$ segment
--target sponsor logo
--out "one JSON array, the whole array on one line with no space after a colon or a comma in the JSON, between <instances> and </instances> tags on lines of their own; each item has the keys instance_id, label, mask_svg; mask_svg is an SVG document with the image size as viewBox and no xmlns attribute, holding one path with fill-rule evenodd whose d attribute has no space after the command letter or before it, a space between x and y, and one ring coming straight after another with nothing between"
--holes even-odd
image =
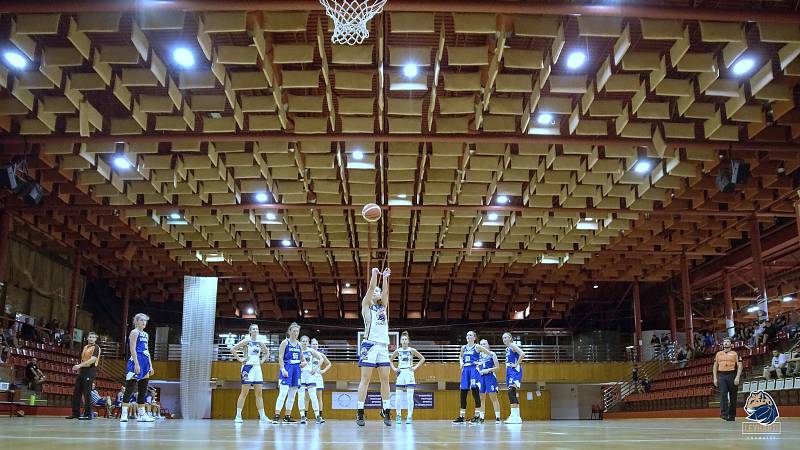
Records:
<instances>
[{"instance_id":1,"label":"sponsor logo","mask_svg":"<svg viewBox=\"0 0 800 450\"><path fill-rule=\"evenodd\" d=\"M780 416L778 408L776 403L768 392L761 390L750 393L745 403L744 408L747 415L745 420L742 424L742 433L745 435L776 435L781 433L781 424L778 420Z\"/></svg>"}]
</instances>

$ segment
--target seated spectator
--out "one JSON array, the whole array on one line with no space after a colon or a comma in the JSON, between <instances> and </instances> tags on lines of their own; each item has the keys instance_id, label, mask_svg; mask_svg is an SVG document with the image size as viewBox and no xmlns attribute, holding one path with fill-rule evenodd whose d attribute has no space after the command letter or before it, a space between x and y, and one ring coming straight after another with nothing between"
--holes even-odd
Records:
<instances>
[{"instance_id":1,"label":"seated spectator","mask_svg":"<svg viewBox=\"0 0 800 450\"><path fill-rule=\"evenodd\" d=\"M20 330L22 339L33 341L39 341L38 336L36 331L32 323L32 319L27 319L22 325Z\"/></svg>"},{"instance_id":2,"label":"seated spectator","mask_svg":"<svg viewBox=\"0 0 800 450\"><path fill-rule=\"evenodd\" d=\"M1 333L0 335L0 364L4 364L4 363L9 361L11 356L11 352L12 350L11 346L6 343L5 338Z\"/></svg>"},{"instance_id":3,"label":"seated spectator","mask_svg":"<svg viewBox=\"0 0 800 450\"><path fill-rule=\"evenodd\" d=\"M637 383L638 381L638 366L634 366L632 370L631 377L632 382Z\"/></svg>"},{"instance_id":4,"label":"seated spectator","mask_svg":"<svg viewBox=\"0 0 800 450\"><path fill-rule=\"evenodd\" d=\"M11 321L9 326L4 332L4 338L6 343L14 348L18 348L20 345L19 341L17 337L17 333L15 325L15 322Z\"/></svg>"},{"instance_id":5,"label":"seated spectator","mask_svg":"<svg viewBox=\"0 0 800 450\"><path fill-rule=\"evenodd\" d=\"M92 389L90 393L93 405L106 408L106 418L112 418L111 410L113 403L110 396L102 397L98 391L96 387L96 383L92 382Z\"/></svg>"},{"instance_id":6,"label":"seated spectator","mask_svg":"<svg viewBox=\"0 0 800 450\"><path fill-rule=\"evenodd\" d=\"M781 327L777 321L770 323L770 321L766 321L765 326L765 330L763 336L763 343L765 344L775 340L779 331Z\"/></svg>"},{"instance_id":7,"label":"seated spectator","mask_svg":"<svg viewBox=\"0 0 800 450\"><path fill-rule=\"evenodd\" d=\"M159 419L163 418L160 413L160 406L157 399L157 393L156 389L152 387L148 387L148 391L145 397L145 411L153 417Z\"/></svg>"},{"instance_id":8,"label":"seated spectator","mask_svg":"<svg viewBox=\"0 0 800 450\"><path fill-rule=\"evenodd\" d=\"M649 379L649 377L645 376L645 377L642 381L642 390L645 392L650 392L651 388L651 382Z\"/></svg>"},{"instance_id":9,"label":"seated spectator","mask_svg":"<svg viewBox=\"0 0 800 450\"><path fill-rule=\"evenodd\" d=\"M653 335L650 341L650 345L653 347L654 353L657 357L660 353L661 347L661 343L659 338L654 334Z\"/></svg>"},{"instance_id":10,"label":"seated spectator","mask_svg":"<svg viewBox=\"0 0 800 450\"><path fill-rule=\"evenodd\" d=\"M688 358L687 352L686 351L683 347L679 347L679 348L676 355L676 359L678 362L680 367L683 368L686 366L686 362Z\"/></svg>"},{"instance_id":11,"label":"seated spectator","mask_svg":"<svg viewBox=\"0 0 800 450\"><path fill-rule=\"evenodd\" d=\"M787 376L800 376L800 349L795 349L792 353L787 359Z\"/></svg>"},{"instance_id":12,"label":"seated spectator","mask_svg":"<svg viewBox=\"0 0 800 450\"><path fill-rule=\"evenodd\" d=\"M42 385L46 379L45 375L43 373L38 367L36 358L32 358L30 362L26 365L26 381L28 385L28 388L34 391L40 391Z\"/></svg>"},{"instance_id":13,"label":"seated spectator","mask_svg":"<svg viewBox=\"0 0 800 450\"><path fill-rule=\"evenodd\" d=\"M757 326L753 331L751 337L751 346L753 347L762 345L763 337L762 337L765 331L765 326L763 322L759 322Z\"/></svg>"},{"instance_id":14,"label":"seated spectator","mask_svg":"<svg viewBox=\"0 0 800 450\"><path fill-rule=\"evenodd\" d=\"M777 350L773 350L773 356L771 362L769 366L765 366L763 373L764 378L768 379L773 378L783 378L787 375L788 371L787 364L787 358L785 354L781 353Z\"/></svg>"}]
</instances>

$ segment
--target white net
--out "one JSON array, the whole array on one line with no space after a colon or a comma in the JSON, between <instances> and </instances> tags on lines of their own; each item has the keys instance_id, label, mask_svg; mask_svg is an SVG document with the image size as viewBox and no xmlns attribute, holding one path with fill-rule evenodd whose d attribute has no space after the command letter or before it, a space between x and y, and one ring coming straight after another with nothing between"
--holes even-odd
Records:
<instances>
[{"instance_id":1,"label":"white net","mask_svg":"<svg viewBox=\"0 0 800 450\"><path fill-rule=\"evenodd\" d=\"M369 35L369 31L367 27L367 22L381 12L387 0L318 0L325 8L327 15L334 21L334 29L331 39L332 43L344 45L354 45L361 44Z\"/></svg>"},{"instance_id":2,"label":"white net","mask_svg":"<svg viewBox=\"0 0 800 450\"><path fill-rule=\"evenodd\" d=\"M217 278L207 277L195 277L185 276L184 281L184 295L181 346L181 372L180 395L181 411L183 419L202 419L209 416L211 405L210 379L213 356L214 332L216 309L217 285Z\"/></svg>"}]
</instances>

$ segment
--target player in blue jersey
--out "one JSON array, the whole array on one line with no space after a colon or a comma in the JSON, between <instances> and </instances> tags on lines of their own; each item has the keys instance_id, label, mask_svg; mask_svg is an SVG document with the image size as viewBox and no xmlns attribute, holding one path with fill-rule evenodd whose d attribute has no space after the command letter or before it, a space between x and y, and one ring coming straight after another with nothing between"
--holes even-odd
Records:
<instances>
[{"instance_id":1,"label":"player in blue jersey","mask_svg":"<svg viewBox=\"0 0 800 450\"><path fill-rule=\"evenodd\" d=\"M460 415L452 422L457 424L466 423L465 418L468 394L471 390L475 405L475 415L469 422L475 424L480 422L479 410L481 406L480 391L480 385L481 377L477 369L481 353L488 354L489 350L475 343L477 336L474 331L468 331L466 338L467 344L460 347L459 359L461 368L460 397Z\"/></svg>"},{"instance_id":2,"label":"player in blue jersey","mask_svg":"<svg viewBox=\"0 0 800 450\"><path fill-rule=\"evenodd\" d=\"M231 354L242 363L241 372L241 391L238 398L236 414L234 422L239 423L243 422L241 415L247 396L251 388L254 390L256 404L259 414L260 421L265 423L269 421L268 417L265 413L262 393L263 377L261 366L269 356L269 351L264 342L259 341L259 326L253 323L249 328L249 335L231 348ZM244 350L244 355L239 354L239 350Z\"/></svg>"},{"instance_id":3,"label":"player in blue jersey","mask_svg":"<svg viewBox=\"0 0 800 450\"><path fill-rule=\"evenodd\" d=\"M134 328L128 336L130 356L127 364L126 387L123 399L130 399L135 390L137 394L138 422L152 422L156 420L145 413L145 398L147 391L148 380L154 373L148 348L149 339L148 333L144 331L150 316L140 313L135 315L133 320ZM130 403L123 403L119 422L127 422Z\"/></svg>"},{"instance_id":4,"label":"player in blue jersey","mask_svg":"<svg viewBox=\"0 0 800 450\"><path fill-rule=\"evenodd\" d=\"M276 424L280 423L280 415L281 409L285 406L285 416L283 420L284 423L297 423L291 416L291 412L294 406L297 392L300 386L301 369L307 364L302 359L301 344L298 339L300 328L298 324L293 322L289 327L287 331L287 338L282 341L280 345L278 361L279 365L279 393L276 401L275 414L272 423Z\"/></svg>"},{"instance_id":5,"label":"player in blue jersey","mask_svg":"<svg viewBox=\"0 0 800 450\"><path fill-rule=\"evenodd\" d=\"M300 340L301 344L302 358L306 365L301 369L301 374L298 405L300 410L300 424L307 424L305 395L307 391L314 411L317 425L325 422L320 415L320 410L319 399L317 395L317 380L316 376L321 365L327 360L328 366L330 363L326 357L311 347L308 336L303 336Z\"/></svg>"},{"instance_id":6,"label":"player in blue jersey","mask_svg":"<svg viewBox=\"0 0 800 450\"><path fill-rule=\"evenodd\" d=\"M396 424L402 424L402 400L405 399L408 411L407 415L406 424L411 424L414 408L415 372L425 361L425 357L412 347L409 347L410 338L408 332L404 331L401 335L400 341L401 347L395 350L390 357L390 363L393 371L397 372L395 401L396 403ZM413 364L414 356L419 360L417 364ZM399 365L395 366L393 362L396 357ZM401 396L401 389L405 395Z\"/></svg>"},{"instance_id":7,"label":"player in blue jersey","mask_svg":"<svg viewBox=\"0 0 800 450\"><path fill-rule=\"evenodd\" d=\"M480 423L483 423L485 418L486 396L488 394L493 404L495 416L495 423L500 424L500 405L497 397L497 393L499 389L496 374L499 365L496 353L491 351L487 354L482 354L479 361L478 371L481 376L480 390L481 396ZM478 343L483 347L489 349L489 344L487 340L483 339Z\"/></svg>"},{"instance_id":8,"label":"player in blue jersey","mask_svg":"<svg viewBox=\"0 0 800 450\"><path fill-rule=\"evenodd\" d=\"M377 286L377 279L380 272L377 268L372 268L370 281L362 301L361 311L365 326L364 337L359 347L359 366L361 370L360 384L358 390L357 413L357 426L364 426L364 406L371 377L374 368L378 368L380 377L383 419L385 426L391 426L390 409L390 391L389 382L390 366L388 349L389 339L388 311L389 301L389 278L392 272L387 266L382 275L382 289Z\"/></svg>"},{"instance_id":9,"label":"player in blue jersey","mask_svg":"<svg viewBox=\"0 0 800 450\"><path fill-rule=\"evenodd\" d=\"M521 364L524 359L525 354L518 345L513 342L513 336L507 332L503 334L503 343L507 346L506 353L506 383L508 387L508 394L510 405L510 414L508 418L504 423L507 424L518 424L522 423L519 408L518 391L521 387L522 371Z\"/></svg>"}]
</instances>

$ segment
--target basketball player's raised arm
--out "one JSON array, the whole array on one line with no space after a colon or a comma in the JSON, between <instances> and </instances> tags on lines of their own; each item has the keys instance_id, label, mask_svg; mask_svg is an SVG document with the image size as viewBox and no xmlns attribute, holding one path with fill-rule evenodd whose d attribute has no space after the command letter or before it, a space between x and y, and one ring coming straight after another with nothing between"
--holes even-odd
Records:
<instances>
[{"instance_id":1,"label":"basketball player's raised arm","mask_svg":"<svg viewBox=\"0 0 800 450\"><path fill-rule=\"evenodd\" d=\"M133 329L129 335L129 347L130 353L134 363L134 372L138 375L141 371L138 359L136 349L136 345L138 340L139 332L137 329Z\"/></svg>"},{"instance_id":2,"label":"basketball player's raised arm","mask_svg":"<svg viewBox=\"0 0 800 450\"><path fill-rule=\"evenodd\" d=\"M364 311L368 310L372 303L372 297L377 286L377 278L379 274L379 269L375 268L371 268L371 275L370 279L365 295L362 300L362 313L366 319L369 315L368 313L364 314Z\"/></svg>"},{"instance_id":3,"label":"basketball player's raised arm","mask_svg":"<svg viewBox=\"0 0 800 450\"><path fill-rule=\"evenodd\" d=\"M414 348L411 348L411 352L414 357L418 358L418 363L414 366L412 367L412 371L416 371L420 366L424 364L426 360L425 357Z\"/></svg>"},{"instance_id":4,"label":"basketball player's raised arm","mask_svg":"<svg viewBox=\"0 0 800 450\"><path fill-rule=\"evenodd\" d=\"M525 357L525 353L524 352L517 344L511 343L510 347L511 347L512 351L516 352L517 353L519 357L518 356L517 362L511 367L518 368L522 365L521 364Z\"/></svg>"},{"instance_id":5,"label":"basketball player's raised arm","mask_svg":"<svg viewBox=\"0 0 800 450\"><path fill-rule=\"evenodd\" d=\"M391 272L390 268L386 267L382 274L383 278L382 279L382 293L381 291L382 299L382 303L386 310L388 315L389 291L390 284L389 279Z\"/></svg>"},{"instance_id":6,"label":"basketball player's raised arm","mask_svg":"<svg viewBox=\"0 0 800 450\"><path fill-rule=\"evenodd\" d=\"M396 348L393 353L390 356L389 361L391 368L393 372L397 372L399 370L398 369L394 362L394 359L397 358L398 352Z\"/></svg>"},{"instance_id":7,"label":"basketball player's raised arm","mask_svg":"<svg viewBox=\"0 0 800 450\"><path fill-rule=\"evenodd\" d=\"M286 349L287 344L287 340L285 338L281 343L279 349L279 358L278 356L279 368L280 372L285 376L288 376L288 371L285 369L284 364L284 356Z\"/></svg>"}]
</instances>

